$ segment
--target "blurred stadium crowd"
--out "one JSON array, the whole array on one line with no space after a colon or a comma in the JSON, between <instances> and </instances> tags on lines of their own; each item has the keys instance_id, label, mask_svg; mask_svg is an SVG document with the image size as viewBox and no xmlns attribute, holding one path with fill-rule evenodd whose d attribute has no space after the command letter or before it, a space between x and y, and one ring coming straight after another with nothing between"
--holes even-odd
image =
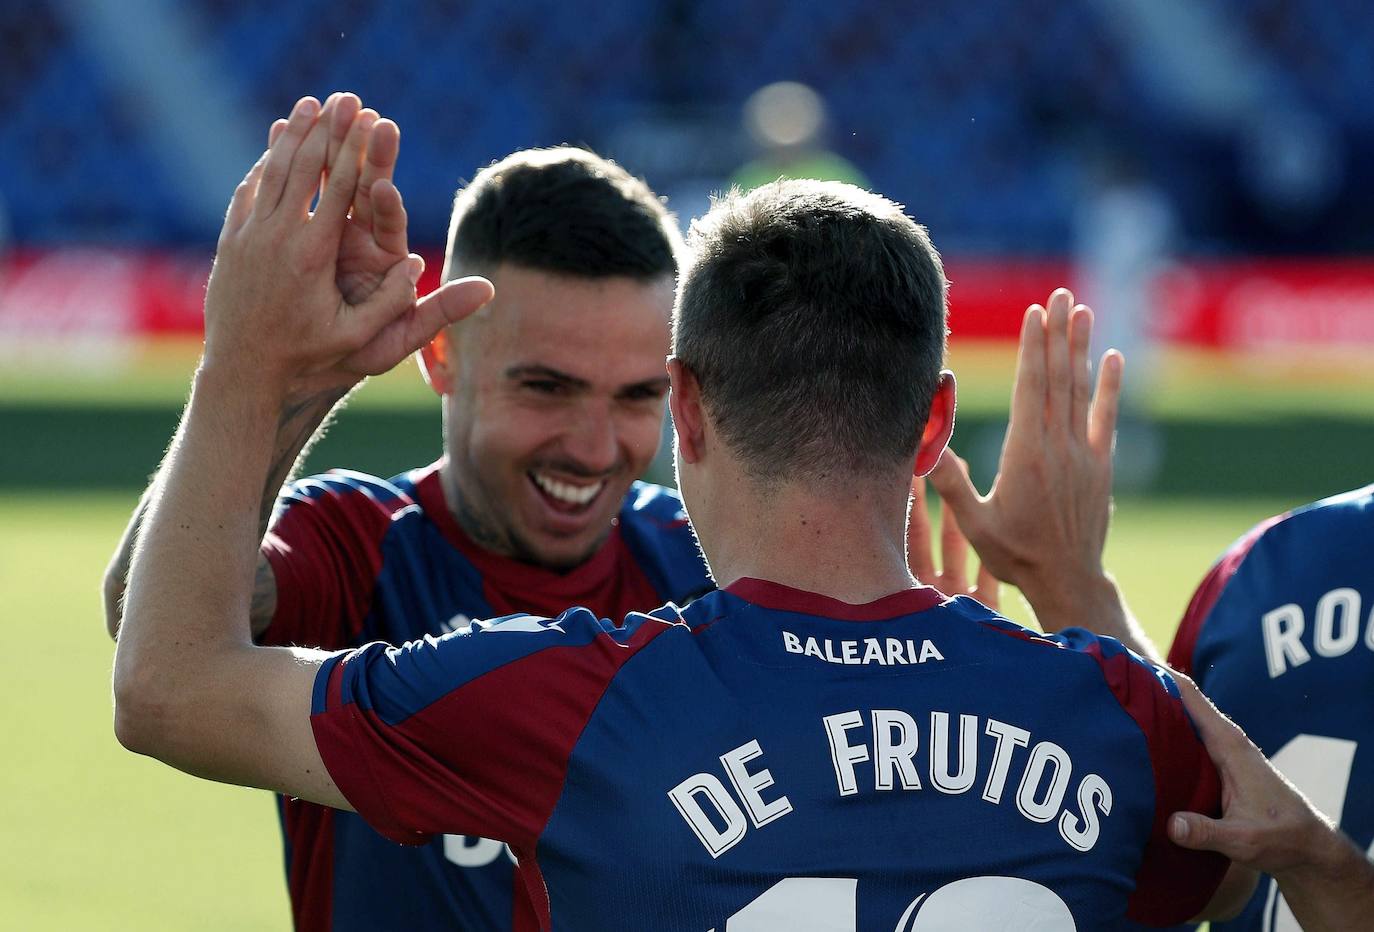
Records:
<instances>
[{"instance_id":1,"label":"blurred stadium crowd","mask_svg":"<svg viewBox=\"0 0 1374 932\"><path fill-rule=\"evenodd\" d=\"M803 0L605 0L601 2L458 0L127 0L6 0L0 4L0 98L10 116L0 128L0 200L14 244L210 242L218 226L223 192L260 144L257 130L299 95L352 87L406 128L399 183L408 196L414 243L441 242L452 190L478 167L521 146L584 142L646 176L686 216L755 152L739 116L748 96L771 81L796 80L816 88L830 113L824 143L938 232L947 252L1063 254L1074 236L1076 206L1102 186L1143 177L1173 209L1183 253L1347 253L1374 250L1374 186L1357 184L1357 167L1374 159L1374 17L1364 0L995 0L983 3Z\"/></svg>"}]
</instances>

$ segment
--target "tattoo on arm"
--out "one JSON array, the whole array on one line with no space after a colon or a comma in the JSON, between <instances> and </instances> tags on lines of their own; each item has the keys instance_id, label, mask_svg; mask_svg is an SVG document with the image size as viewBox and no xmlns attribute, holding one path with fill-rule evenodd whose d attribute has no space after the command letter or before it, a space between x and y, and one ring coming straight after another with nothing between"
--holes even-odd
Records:
<instances>
[{"instance_id":1,"label":"tattoo on arm","mask_svg":"<svg viewBox=\"0 0 1374 932\"><path fill-rule=\"evenodd\" d=\"M279 419L272 467L264 487L260 507L260 537L266 534L280 490L316 440L323 435L333 411L349 390L336 388L315 393L289 405ZM153 478L138 505L106 573L104 587L106 621L109 634L116 638L123 611L123 596L139 533L160 479L160 471ZM252 615L255 635L265 628L275 610L276 600L275 578L266 559L260 559L252 606Z\"/></svg>"},{"instance_id":2,"label":"tattoo on arm","mask_svg":"<svg viewBox=\"0 0 1374 932\"><path fill-rule=\"evenodd\" d=\"M313 445L326 432L334 407L347 395L347 390L332 389L316 393L286 407L279 418L272 466L266 479L260 504L260 536L266 533L280 490L290 479Z\"/></svg>"}]
</instances>

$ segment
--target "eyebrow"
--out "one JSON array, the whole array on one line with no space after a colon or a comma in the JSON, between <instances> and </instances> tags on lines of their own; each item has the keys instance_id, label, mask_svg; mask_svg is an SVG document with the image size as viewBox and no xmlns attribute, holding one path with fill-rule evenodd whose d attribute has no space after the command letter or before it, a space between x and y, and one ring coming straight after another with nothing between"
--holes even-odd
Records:
<instances>
[{"instance_id":1,"label":"eyebrow","mask_svg":"<svg viewBox=\"0 0 1374 932\"><path fill-rule=\"evenodd\" d=\"M510 380L535 379L554 381L573 389L584 390L591 388L591 383L586 380L543 365L535 364L524 364L509 367L505 371L506 378ZM659 392L666 391L671 381L667 375L629 384L620 387L617 393L635 389L647 389Z\"/></svg>"},{"instance_id":2,"label":"eyebrow","mask_svg":"<svg viewBox=\"0 0 1374 932\"><path fill-rule=\"evenodd\" d=\"M532 379L549 380L564 384L571 388L586 389L590 387L590 383L585 380L546 366L536 365L516 365L508 368L505 373L506 377L511 380Z\"/></svg>"}]
</instances>

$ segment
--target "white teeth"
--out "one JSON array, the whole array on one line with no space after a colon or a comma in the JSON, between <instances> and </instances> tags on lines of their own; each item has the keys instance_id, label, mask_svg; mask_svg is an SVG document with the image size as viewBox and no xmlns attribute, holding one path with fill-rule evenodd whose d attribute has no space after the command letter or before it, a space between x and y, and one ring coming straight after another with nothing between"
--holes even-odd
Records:
<instances>
[{"instance_id":1,"label":"white teeth","mask_svg":"<svg viewBox=\"0 0 1374 932\"><path fill-rule=\"evenodd\" d=\"M585 505L595 498L605 484L604 481L588 486L575 486L538 473L529 474L538 486L546 493L559 501L574 505Z\"/></svg>"}]
</instances>

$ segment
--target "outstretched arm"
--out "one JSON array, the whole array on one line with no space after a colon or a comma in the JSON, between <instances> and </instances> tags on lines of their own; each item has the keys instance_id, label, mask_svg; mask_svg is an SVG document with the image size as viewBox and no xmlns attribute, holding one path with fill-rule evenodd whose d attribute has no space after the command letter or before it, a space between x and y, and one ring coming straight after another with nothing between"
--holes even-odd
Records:
<instances>
[{"instance_id":1,"label":"outstretched arm","mask_svg":"<svg viewBox=\"0 0 1374 932\"><path fill-rule=\"evenodd\" d=\"M344 149L347 131L355 118L372 123L340 243L335 282L344 298L353 304L365 301L379 286L387 270L408 255L406 212L400 196L391 181L399 152L399 130L393 121L378 118L374 111L363 111L356 94L334 94L324 104L330 113L326 171L332 171ZM352 386L363 376L385 372L401 361L393 355L398 347L379 346L375 356L350 360L350 369L311 382L294 385L277 421L270 468L259 504L259 540L266 532L279 491L290 480L312 445L322 436L332 413L337 413ZM107 569L103 588L106 628L112 638L117 637L130 564L142 523L161 476L158 472L140 500ZM277 583L269 560L258 557L250 614L254 636L260 635L271 622L276 610ZM269 145L273 144L289 124L278 119L269 132ZM386 181L374 202L373 191L379 181Z\"/></svg>"},{"instance_id":2,"label":"outstretched arm","mask_svg":"<svg viewBox=\"0 0 1374 932\"><path fill-rule=\"evenodd\" d=\"M1374 865L1268 762L1238 726L1222 715L1186 676L1175 674L1184 702L1223 781L1223 814L1219 820L1196 813L1174 813L1169 822L1170 839L1182 847L1220 852L1241 866L1273 875L1300 926L1309 932L1365 928L1374 914Z\"/></svg>"},{"instance_id":3,"label":"outstretched arm","mask_svg":"<svg viewBox=\"0 0 1374 932\"><path fill-rule=\"evenodd\" d=\"M1061 288L1051 296L1047 309L1036 304L1028 309L1023 322L1010 420L997 475L989 494L982 497L972 485L965 462L948 450L929 478L986 566L996 577L1020 588L1047 632L1076 626L1116 638L1151 661L1162 662L1162 656L1134 619L1102 560L1110 518L1113 444L1124 360L1114 349L1103 356L1094 390L1089 354L1093 319L1089 307L1074 304L1071 292Z\"/></svg>"},{"instance_id":4,"label":"outstretched arm","mask_svg":"<svg viewBox=\"0 0 1374 932\"><path fill-rule=\"evenodd\" d=\"M133 559L123 627L115 658L116 732L126 746L199 776L277 790L333 806L347 805L323 767L309 723L315 672L325 655L315 651L255 647L247 621L259 540L259 504L272 462L272 435L289 398L299 385L334 384L361 363L400 351L397 360L490 298L490 284L479 279L450 283L418 303L413 288L423 263L414 255L395 263L368 300L351 304L336 284L340 242L373 119L365 112L350 121L338 160L313 214L309 211L328 154L330 113L309 97L299 102L284 130L235 192L225 222L206 298L206 348L183 419L149 503L145 529ZM378 181L371 192L373 203L392 194L388 181Z\"/></svg>"}]
</instances>

